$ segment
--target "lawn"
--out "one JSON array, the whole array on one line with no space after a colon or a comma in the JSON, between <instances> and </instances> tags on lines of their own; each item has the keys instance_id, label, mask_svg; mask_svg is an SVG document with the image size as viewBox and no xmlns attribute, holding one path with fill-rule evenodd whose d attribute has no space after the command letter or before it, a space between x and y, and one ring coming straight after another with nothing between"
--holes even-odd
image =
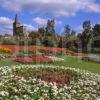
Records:
<instances>
[{"instance_id":1,"label":"lawn","mask_svg":"<svg viewBox=\"0 0 100 100\"><path fill-rule=\"evenodd\" d=\"M60 62L56 62L58 63L54 62L55 65L62 65L70 67L78 68L90 71L94 73L96 73L100 74L100 64L99 63L89 62L83 61L77 58L69 56L63 56L64 60L65 61Z\"/></svg>"},{"instance_id":2,"label":"lawn","mask_svg":"<svg viewBox=\"0 0 100 100\"><path fill-rule=\"evenodd\" d=\"M87 62L80 60L77 58L69 56L62 56L63 59L64 57L64 61L55 62L51 63L45 63L48 64L58 65L61 66L59 65L63 66L62 65L67 67L71 67L78 68L90 71L94 73L99 73L100 75L100 64L98 63L91 62ZM0 66L6 66L17 65L21 63L11 61L7 59L1 59L0 62Z\"/></svg>"},{"instance_id":3,"label":"lawn","mask_svg":"<svg viewBox=\"0 0 100 100\"><path fill-rule=\"evenodd\" d=\"M17 65L21 63L10 61L12 60L6 59L0 59L0 67L5 66Z\"/></svg>"}]
</instances>

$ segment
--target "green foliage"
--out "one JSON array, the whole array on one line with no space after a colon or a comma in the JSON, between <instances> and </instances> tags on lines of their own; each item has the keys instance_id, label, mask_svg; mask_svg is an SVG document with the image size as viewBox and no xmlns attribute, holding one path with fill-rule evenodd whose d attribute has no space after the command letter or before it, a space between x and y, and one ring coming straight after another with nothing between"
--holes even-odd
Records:
<instances>
[{"instance_id":1,"label":"green foliage","mask_svg":"<svg viewBox=\"0 0 100 100\"><path fill-rule=\"evenodd\" d=\"M48 91L50 100L53 100L54 97L52 87L51 88L50 86Z\"/></svg>"},{"instance_id":2,"label":"green foliage","mask_svg":"<svg viewBox=\"0 0 100 100\"><path fill-rule=\"evenodd\" d=\"M100 56L94 55L89 55L84 57L83 56L82 60L94 62L100 63Z\"/></svg>"},{"instance_id":3,"label":"green foliage","mask_svg":"<svg viewBox=\"0 0 100 100\"><path fill-rule=\"evenodd\" d=\"M35 51L25 50L20 50L18 54L15 56L20 57L31 57L37 53Z\"/></svg>"},{"instance_id":4,"label":"green foliage","mask_svg":"<svg viewBox=\"0 0 100 100\"><path fill-rule=\"evenodd\" d=\"M79 37L82 48L82 52L87 52L87 47L92 35L91 25L90 21L84 21L83 25L83 29L84 29L82 33L77 36Z\"/></svg>"},{"instance_id":5,"label":"green foliage","mask_svg":"<svg viewBox=\"0 0 100 100\"><path fill-rule=\"evenodd\" d=\"M65 38L69 38L70 37L71 29L69 25L65 25L64 28L64 32L63 33L65 37Z\"/></svg>"},{"instance_id":6,"label":"green foliage","mask_svg":"<svg viewBox=\"0 0 100 100\"><path fill-rule=\"evenodd\" d=\"M87 20L83 22L83 29L86 30L90 30L91 28L91 24L90 20Z\"/></svg>"},{"instance_id":7,"label":"green foliage","mask_svg":"<svg viewBox=\"0 0 100 100\"><path fill-rule=\"evenodd\" d=\"M95 40L94 40L92 45L94 49L95 48L98 48L99 50L100 46L100 24L96 24L93 28L93 38L95 38ZM100 54L100 49L99 52Z\"/></svg>"},{"instance_id":8,"label":"green foliage","mask_svg":"<svg viewBox=\"0 0 100 100\"><path fill-rule=\"evenodd\" d=\"M53 20L48 20L46 28L46 34L51 36L55 34L55 21Z\"/></svg>"},{"instance_id":9,"label":"green foliage","mask_svg":"<svg viewBox=\"0 0 100 100\"><path fill-rule=\"evenodd\" d=\"M39 28L38 31L40 33L44 33L45 34L46 33L46 29L43 27Z\"/></svg>"},{"instance_id":10,"label":"green foliage","mask_svg":"<svg viewBox=\"0 0 100 100\"><path fill-rule=\"evenodd\" d=\"M17 45L18 43L19 42L14 39L11 39L7 38L9 39L5 38L2 38L0 42L2 43L0 44L12 45Z\"/></svg>"},{"instance_id":11,"label":"green foliage","mask_svg":"<svg viewBox=\"0 0 100 100\"><path fill-rule=\"evenodd\" d=\"M100 37L100 24L96 24L93 28L93 36L98 37Z\"/></svg>"},{"instance_id":12,"label":"green foliage","mask_svg":"<svg viewBox=\"0 0 100 100\"><path fill-rule=\"evenodd\" d=\"M51 38L45 38L42 43L44 43L42 44L46 47L55 47L56 46L56 42L55 41L50 39Z\"/></svg>"}]
</instances>

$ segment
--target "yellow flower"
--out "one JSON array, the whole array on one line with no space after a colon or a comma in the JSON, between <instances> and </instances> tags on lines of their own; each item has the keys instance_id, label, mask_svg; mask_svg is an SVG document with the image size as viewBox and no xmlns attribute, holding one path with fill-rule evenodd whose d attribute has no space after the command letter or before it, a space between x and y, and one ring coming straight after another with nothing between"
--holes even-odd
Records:
<instances>
[{"instance_id":1,"label":"yellow flower","mask_svg":"<svg viewBox=\"0 0 100 100\"><path fill-rule=\"evenodd\" d=\"M8 48L4 47L0 47L0 50L1 52L10 53L12 54L12 50Z\"/></svg>"}]
</instances>

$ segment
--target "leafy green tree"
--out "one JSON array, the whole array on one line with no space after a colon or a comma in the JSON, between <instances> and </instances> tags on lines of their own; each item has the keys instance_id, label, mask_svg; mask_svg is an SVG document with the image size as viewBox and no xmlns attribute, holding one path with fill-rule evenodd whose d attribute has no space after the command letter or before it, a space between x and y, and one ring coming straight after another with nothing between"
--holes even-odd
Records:
<instances>
[{"instance_id":1,"label":"leafy green tree","mask_svg":"<svg viewBox=\"0 0 100 100\"><path fill-rule=\"evenodd\" d=\"M46 29L43 27L42 27L38 29L38 32L42 34L45 34L46 33Z\"/></svg>"},{"instance_id":2,"label":"leafy green tree","mask_svg":"<svg viewBox=\"0 0 100 100\"><path fill-rule=\"evenodd\" d=\"M81 41L82 49L83 52L87 52L87 47L89 42L91 38L92 32L91 27L91 23L88 19L87 21L84 21L83 24L83 30L82 34L79 34L78 37L79 37Z\"/></svg>"},{"instance_id":3,"label":"leafy green tree","mask_svg":"<svg viewBox=\"0 0 100 100\"><path fill-rule=\"evenodd\" d=\"M68 49L74 50L74 49L76 50L77 48L76 48L76 39L77 39L77 36L76 36L76 31L72 30L69 25L66 25L64 26L64 32L63 32L64 40L60 42L64 42L62 43L64 47L66 47ZM62 45L60 44L60 45ZM73 48L75 48L73 49Z\"/></svg>"},{"instance_id":4,"label":"leafy green tree","mask_svg":"<svg viewBox=\"0 0 100 100\"><path fill-rule=\"evenodd\" d=\"M89 20L87 20L83 22L83 29L86 30L91 30L91 21Z\"/></svg>"},{"instance_id":5,"label":"leafy green tree","mask_svg":"<svg viewBox=\"0 0 100 100\"><path fill-rule=\"evenodd\" d=\"M59 41L58 42L58 47L63 48L63 37L60 37Z\"/></svg>"},{"instance_id":6,"label":"leafy green tree","mask_svg":"<svg viewBox=\"0 0 100 100\"><path fill-rule=\"evenodd\" d=\"M76 31L72 30L71 32L71 36L75 36L76 35Z\"/></svg>"},{"instance_id":7,"label":"leafy green tree","mask_svg":"<svg viewBox=\"0 0 100 100\"><path fill-rule=\"evenodd\" d=\"M55 41L49 38L44 38L43 42L42 42L44 46L49 47L54 47L56 43L55 42Z\"/></svg>"},{"instance_id":8,"label":"leafy green tree","mask_svg":"<svg viewBox=\"0 0 100 100\"><path fill-rule=\"evenodd\" d=\"M96 24L93 28L93 36L98 37L100 37L100 24Z\"/></svg>"},{"instance_id":9,"label":"leafy green tree","mask_svg":"<svg viewBox=\"0 0 100 100\"><path fill-rule=\"evenodd\" d=\"M18 43L19 42L15 40L17 39L12 39L2 38L0 42L2 42L2 44L9 45L17 45Z\"/></svg>"},{"instance_id":10,"label":"leafy green tree","mask_svg":"<svg viewBox=\"0 0 100 100\"><path fill-rule=\"evenodd\" d=\"M53 20L48 20L46 28L46 33L51 36L51 35L55 35L55 21Z\"/></svg>"},{"instance_id":11,"label":"leafy green tree","mask_svg":"<svg viewBox=\"0 0 100 100\"><path fill-rule=\"evenodd\" d=\"M97 40L95 40L92 46L98 48L100 48L100 24L96 24L93 28L93 37L96 38ZM98 38L99 39L97 39L97 38ZM99 52L100 52L100 51L99 50Z\"/></svg>"},{"instance_id":12,"label":"leafy green tree","mask_svg":"<svg viewBox=\"0 0 100 100\"><path fill-rule=\"evenodd\" d=\"M66 37L64 38L68 38L69 37L71 33L71 29L69 25L65 25L64 28L64 30L63 35Z\"/></svg>"}]
</instances>

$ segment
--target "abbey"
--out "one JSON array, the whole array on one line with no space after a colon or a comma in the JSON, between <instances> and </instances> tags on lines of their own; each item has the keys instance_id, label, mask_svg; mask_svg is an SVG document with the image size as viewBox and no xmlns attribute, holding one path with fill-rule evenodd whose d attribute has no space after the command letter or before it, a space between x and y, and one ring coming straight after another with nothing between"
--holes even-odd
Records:
<instances>
[{"instance_id":1,"label":"abbey","mask_svg":"<svg viewBox=\"0 0 100 100\"><path fill-rule=\"evenodd\" d=\"M25 35L26 31L26 28L22 25L20 23L18 19L18 15L16 13L15 19L13 25L13 36L21 36Z\"/></svg>"}]
</instances>

